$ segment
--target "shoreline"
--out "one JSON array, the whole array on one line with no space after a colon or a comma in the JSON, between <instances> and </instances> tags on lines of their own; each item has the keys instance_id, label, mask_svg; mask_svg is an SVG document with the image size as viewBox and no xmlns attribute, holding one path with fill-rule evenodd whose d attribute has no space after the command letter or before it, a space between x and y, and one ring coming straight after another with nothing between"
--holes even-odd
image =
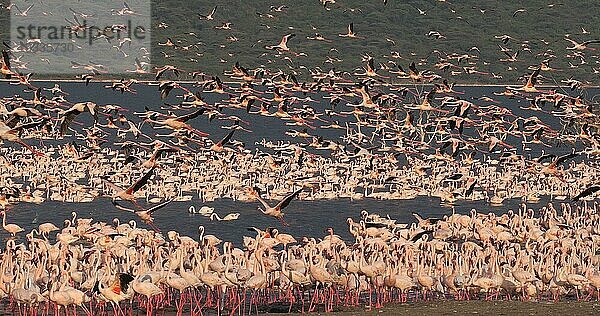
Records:
<instances>
[{"instance_id":1,"label":"shoreline","mask_svg":"<svg viewBox=\"0 0 600 316\"><path fill-rule=\"evenodd\" d=\"M388 315L392 316L433 315L541 315L565 315L571 312L577 315L597 315L600 311L600 302L594 301L579 302L575 300L560 301L556 302L548 301L489 301L477 300L469 301L441 300L436 301L400 303L387 306L380 309L352 308L331 313L318 313L322 314L343 316L358 315ZM264 313L264 315L283 315L280 313Z\"/></svg>"},{"instance_id":2,"label":"shoreline","mask_svg":"<svg viewBox=\"0 0 600 316\"><path fill-rule=\"evenodd\" d=\"M422 301L403 303L394 303L378 309L365 306L341 307L330 312L324 312L321 305L317 305L317 309L309 313L320 315L355 316L378 315L402 316L425 315L517 315L526 315L561 316L570 313L577 315L598 315L600 311L600 302L594 301L561 300L556 302L551 301L489 300L474 300L460 301L448 299L446 300ZM288 312L289 305L285 303L278 303L265 307L260 307L258 311L251 314L260 315L306 315L308 311L301 313L301 304L297 303L293 305L292 312ZM159 309L153 310L153 315L168 316L178 315L174 306L169 306ZM13 314L13 309L4 304L0 309L0 315ZM142 315L147 311L142 307L136 305L131 312L135 315ZM217 315L216 310L212 308L208 308L202 311L206 315ZM77 315L85 315L81 309L77 307ZM225 309L220 315L225 315L231 311ZM189 309L184 309L183 314L190 314Z\"/></svg>"}]
</instances>

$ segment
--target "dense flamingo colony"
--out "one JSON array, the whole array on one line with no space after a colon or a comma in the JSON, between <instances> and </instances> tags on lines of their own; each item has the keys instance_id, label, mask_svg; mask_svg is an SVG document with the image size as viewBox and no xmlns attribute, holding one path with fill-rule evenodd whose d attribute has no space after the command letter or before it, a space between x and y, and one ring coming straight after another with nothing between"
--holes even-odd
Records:
<instances>
[{"instance_id":1,"label":"dense flamingo colony","mask_svg":"<svg viewBox=\"0 0 600 316\"><path fill-rule=\"evenodd\" d=\"M346 198L409 199L422 195L439 197L444 203L452 203L460 200L481 201L500 206L504 200L516 198L536 202L543 196L551 196L557 199L565 199L575 195L598 178L598 164L592 160L567 163L564 167L533 162L529 164L517 157L495 160L491 158L491 164L469 156L465 156L456 161L438 157L410 157L407 164L400 163L394 156L373 156L355 157L350 164L344 163L341 158L315 157L301 165L297 164L297 155L282 156L276 162L269 156L261 157L259 152L252 154L240 154L233 157L209 153L189 153L159 161L164 168L155 169L156 178L139 190L137 196L144 197L149 201L158 201L172 197L183 202L195 198L208 202L221 198L247 201L253 198L248 193L248 187L258 186L266 189L266 195L273 200L282 197L290 191L290 182L307 189L299 196L306 200ZM0 170L4 176L0 178L0 186L18 186L22 193L20 197L8 196L6 203L30 202L41 203L47 200L70 202L90 202L108 190L101 177L120 169L120 173L112 178L113 182L125 188L142 175L135 165L125 163L126 156L116 150L105 150L100 157L80 160L69 154L70 144L48 149L46 157L29 158L11 148L0 149L4 164L0 165Z\"/></svg>"},{"instance_id":2,"label":"dense flamingo colony","mask_svg":"<svg viewBox=\"0 0 600 316\"><path fill-rule=\"evenodd\" d=\"M599 42L584 28L549 41L522 39L506 34L493 35L502 59L474 47L466 51L444 52L435 49L426 56L392 51L385 55L359 52L363 68L342 70L324 67L341 62L329 36L350 49L355 41L373 45L351 21L343 33L296 37L301 27L273 28L281 42L259 40L251 46L263 51L252 66L232 62L222 74L207 74L195 67L191 73L172 65L151 65L148 49L136 59L127 79L108 79L110 66L71 60L70 65L82 72L73 85L35 81L17 43L4 42L0 72L16 94L0 93L0 205L3 230L10 236L0 251L0 295L8 310L21 315L98 314L131 315L137 312L200 315L206 313L247 315L275 309L291 312L335 311L348 307L379 308L387 304L431 299L482 300L600 300L599 220L598 208L600 137L598 90L593 83L566 76L552 61L597 73L598 56L591 52ZM350 199L412 199L418 196L437 197L450 213L438 219L414 214L415 221L407 224L363 210L360 219L347 218L351 239L343 240L329 227L321 237L287 235L284 209L295 200ZM271 228L252 228L239 246L198 229L198 236L184 236L178 231L161 232L161 223L152 216L173 201L197 201L225 199L256 203L258 210L272 221ZM141 222L107 224L74 214L61 225L49 221L27 232L13 217L23 203L91 202L100 197L110 197L109 207L135 214ZM196 63L203 53L194 29L176 31L156 43L165 60L176 54ZM489 62L505 62L507 71L522 74L518 81L467 93L451 80L463 75L476 84L483 75L501 80L502 75L484 71ZM233 23L221 19L221 10L216 7L197 17L214 32L230 32ZM299 47L309 41L322 42L323 65L304 65ZM93 17L83 5L69 10L70 35L89 29L78 21ZM499 206L512 198L523 202L520 208L499 214L488 213L487 205ZM197 211L214 219L256 225L234 213L222 217L203 207ZM41 9L42 2L22 10L11 4L1 6L22 18ZM453 206L477 200L481 209L458 215ZM257 15L264 20L286 15L287 4ZM252 144L241 141L264 127L273 132ZM116 104L95 98L98 88L122 98ZM94 37L103 41L124 27L113 24ZM323 10L357 10L328 0L322 0ZM134 16L137 9L125 3L111 15ZM126 57L131 37L112 46ZM563 14L557 3L539 9ZM511 18L526 18L527 9L518 8ZM442 40L445 36L434 29L425 36ZM436 1L447 4L453 18L462 19L446 1ZM154 21L162 31L170 26L164 21ZM275 60L283 61L282 67L268 67ZM44 15L59 14L49 7ZM525 63L518 54L530 54ZM231 35L226 42L239 41Z\"/></svg>"},{"instance_id":3,"label":"dense flamingo colony","mask_svg":"<svg viewBox=\"0 0 600 316\"><path fill-rule=\"evenodd\" d=\"M454 214L438 218L423 219L415 213L416 222L408 225L363 210L359 222L348 217L348 227L355 240L344 241L329 227L322 238L303 237L299 240L272 227L264 231L252 227L252 237L245 237L242 249L204 232L204 227L199 227L199 235L192 237L169 231L166 238L154 231L137 227L134 221L114 226L73 215L61 229L47 222L27 233L24 243L10 239L2 253L0 295L9 299L11 308L23 314L58 314L63 307L67 313L100 313L131 314L142 308L149 315L166 311L196 315L211 312L246 315L283 305L290 311L333 311L346 306L366 306L374 309L393 302L438 299L487 299L557 300L570 297L581 299L600 298L600 261L596 251L599 238L600 216L597 202L579 205L561 204L557 210L551 204L538 210L529 209L524 203L518 211L499 215L480 213L473 209L469 215Z\"/></svg>"}]
</instances>

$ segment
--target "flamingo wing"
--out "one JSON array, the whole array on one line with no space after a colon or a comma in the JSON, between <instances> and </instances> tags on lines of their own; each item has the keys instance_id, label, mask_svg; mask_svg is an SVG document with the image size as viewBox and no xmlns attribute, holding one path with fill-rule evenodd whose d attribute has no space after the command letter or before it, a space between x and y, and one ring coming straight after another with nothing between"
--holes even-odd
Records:
<instances>
[{"instance_id":1,"label":"flamingo wing","mask_svg":"<svg viewBox=\"0 0 600 316\"><path fill-rule=\"evenodd\" d=\"M152 175L154 171L155 167L153 167L142 177L135 182L132 186L127 189L127 193L132 194L136 192L142 187L145 185Z\"/></svg>"},{"instance_id":2,"label":"flamingo wing","mask_svg":"<svg viewBox=\"0 0 600 316\"><path fill-rule=\"evenodd\" d=\"M60 128L61 137L65 135L70 125L81 112L74 108L72 108L63 113L63 117L61 121Z\"/></svg>"},{"instance_id":3,"label":"flamingo wing","mask_svg":"<svg viewBox=\"0 0 600 316\"><path fill-rule=\"evenodd\" d=\"M558 165L564 162L569 159L573 158L579 155L579 153L574 152L572 153L561 156L554 161L555 165Z\"/></svg>"},{"instance_id":4,"label":"flamingo wing","mask_svg":"<svg viewBox=\"0 0 600 316\"><path fill-rule=\"evenodd\" d=\"M530 76L528 81L528 85L532 86L536 84L537 78L540 72L540 68L538 67Z\"/></svg>"},{"instance_id":5,"label":"flamingo wing","mask_svg":"<svg viewBox=\"0 0 600 316\"><path fill-rule=\"evenodd\" d=\"M232 129L225 137L218 142L219 145L223 145L227 144L233 135L235 131L235 129Z\"/></svg>"},{"instance_id":6,"label":"flamingo wing","mask_svg":"<svg viewBox=\"0 0 600 316\"><path fill-rule=\"evenodd\" d=\"M600 190L600 185L594 185L589 187L580 193L571 200L576 201L577 201L582 198L590 195Z\"/></svg>"},{"instance_id":7,"label":"flamingo wing","mask_svg":"<svg viewBox=\"0 0 600 316\"><path fill-rule=\"evenodd\" d=\"M278 205L281 208L279 209L283 209L288 206L291 201L301 192L302 192L304 188L301 188L299 189L285 197Z\"/></svg>"},{"instance_id":8,"label":"flamingo wing","mask_svg":"<svg viewBox=\"0 0 600 316\"><path fill-rule=\"evenodd\" d=\"M204 113L205 110L206 109L202 108L194 112L181 116L177 117L176 121L185 122L191 119L195 118Z\"/></svg>"},{"instance_id":9,"label":"flamingo wing","mask_svg":"<svg viewBox=\"0 0 600 316\"><path fill-rule=\"evenodd\" d=\"M116 202L118 201L112 200L112 204L118 209L123 211L135 213L137 211L135 210L124 207L121 205Z\"/></svg>"},{"instance_id":10,"label":"flamingo wing","mask_svg":"<svg viewBox=\"0 0 600 316\"><path fill-rule=\"evenodd\" d=\"M166 206L171 203L174 199L171 199L156 205L150 208L146 211L147 213L151 214L155 211L160 209Z\"/></svg>"}]
</instances>

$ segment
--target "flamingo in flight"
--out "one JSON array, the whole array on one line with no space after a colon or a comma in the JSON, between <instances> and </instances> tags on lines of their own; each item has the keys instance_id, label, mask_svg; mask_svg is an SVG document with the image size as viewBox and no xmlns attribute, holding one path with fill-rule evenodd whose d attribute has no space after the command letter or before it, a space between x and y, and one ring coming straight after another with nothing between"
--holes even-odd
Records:
<instances>
[{"instance_id":1,"label":"flamingo in flight","mask_svg":"<svg viewBox=\"0 0 600 316\"><path fill-rule=\"evenodd\" d=\"M152 227L155 231L160 232L160 230L156 227L154 223L154 219L152 216L153 212L162 208L166 206L171 203L174 199L171 199L164 202L151 207L147 209L137 210L127 208L121 205L115 200L112 201L112 204L118 209L124 211L131 212L135 214L145 223Z\"/></svg>"},{"instance_id":2,"label":"flamingo in flight","mask_svg":"<svg viewBox=\"0 0 600 316\"><path fill-rule=\"evenodd\" d=\"M303 187L286 196L279 203L272 207L260 196L260 190L256 187L251 188L251 193L264 207L264 209L258 207L257 209L261 211L263 214L274 217L280 221L285 227L290 225L286 222L285 222L283 218L284 214L282 210L289 205L292 200L301 192L303 191Z\"/></svg>"},{"instance_id":3,"label":"flamingo in flight","mask_svg":"<svg viewBox=\"0 0 600 316\"><path fill-rule=\"evenodd\" d=\"M123 189L115 184L109 180L107 176L100 178L109 186L117 192L112 195L113 202L118 198L129 201L141 210L142 208L138 203L134 195L134 194L146 184L152 175L156 167L153 167L148 171L139 179L126 189Z\"/></svg>"}]
</instances>

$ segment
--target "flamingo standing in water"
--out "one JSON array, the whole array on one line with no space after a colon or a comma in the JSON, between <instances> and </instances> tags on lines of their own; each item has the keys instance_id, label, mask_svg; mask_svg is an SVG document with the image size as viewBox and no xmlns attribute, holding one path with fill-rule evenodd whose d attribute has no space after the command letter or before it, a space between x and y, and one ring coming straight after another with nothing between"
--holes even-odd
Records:
<instances>
[{"instance_id":1,"label":"flamingo standing in water","mask_svg":"<svg viewBox=\"0 0 600 316\"><path fill-rule=\"evenodd\" d=\"M6 211L1 211L3 217L2 220L2 226L4 230L11 234L12 237L15 237L17 233L22 232L25 230L21 227L15 224L6 224Z\"/></svg>"},{"instance_id":2,"label":"flamingo standing in water","mask_svg":"<svg viewBox=\"0 0 600 316\"><path fill-rule=\"evenodd\" d=\"M239 219L240 213L235 212L237 213L231 213L226 215L222 218L216 213L212 213L210 216L210 220L213 221L213 220L222 221L230 221Z\"/></svg>"}]
</instances>

